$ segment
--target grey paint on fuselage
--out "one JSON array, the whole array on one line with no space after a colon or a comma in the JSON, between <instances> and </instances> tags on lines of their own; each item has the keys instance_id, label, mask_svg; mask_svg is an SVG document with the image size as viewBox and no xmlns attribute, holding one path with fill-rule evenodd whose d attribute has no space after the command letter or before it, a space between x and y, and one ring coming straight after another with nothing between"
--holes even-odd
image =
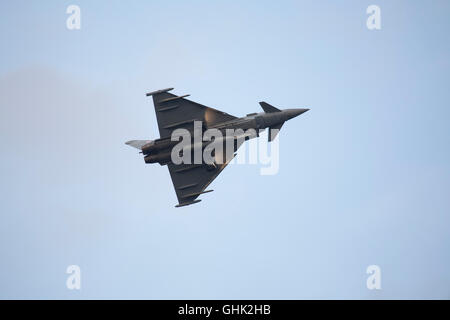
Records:
<instances>
[{"instance_id":1,"label":"grey paint on fuselage","mask_svg":"<svg viewBox=\"0 0 450 320\"><path fill-rule=\"evenodd\" d=\"M168 166L179 203L177 207L189 205L201 201L196 199L200 195L213 190L204 190L220 173L224 169L231 159L218 163L174 164L171 159L172 148L179 142L170 140L174 130L183 128L193 133L196 121L201 121L202 134L206 129L219 129L224 136L224 142L228 139L234 139L234 153L239 148L242 142L242 136L227 136L227 129L234 131L240 129L244 132L253 128L256 135L246 135L245 140L257 137L259 132L265 129L269 129L268 140L273 141L284 123L289 120L309 110L304 108L280 110L264 102L259 102L264 112L252 113L240 118L235 117L224 112L184 99L188 95L178 96L168 93L172 88L152 92L147 94L153 98L161 138L156 140L132 140L125 143L141 150L146 163L157 163ZM209 142L202 142L197 146L192 139L191 148L204 148Z\"/></svg>"}]
</instances>

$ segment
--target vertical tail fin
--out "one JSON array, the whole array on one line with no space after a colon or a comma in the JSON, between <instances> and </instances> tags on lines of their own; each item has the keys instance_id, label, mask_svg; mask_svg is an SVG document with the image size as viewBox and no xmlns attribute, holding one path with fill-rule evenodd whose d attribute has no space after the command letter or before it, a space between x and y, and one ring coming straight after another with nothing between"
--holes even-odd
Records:
<instances>
[{"instance_id":1,"label":"vertical tail fin","mask_svg":"<svg viewBox=\"0 0 450 320\"><path fill-rule=\"evenodd\" d=\"M262 108L266 113L281 112L281 110L265 102L261 102L258 104L260 104Z\"/></svg>"}]
</instances>

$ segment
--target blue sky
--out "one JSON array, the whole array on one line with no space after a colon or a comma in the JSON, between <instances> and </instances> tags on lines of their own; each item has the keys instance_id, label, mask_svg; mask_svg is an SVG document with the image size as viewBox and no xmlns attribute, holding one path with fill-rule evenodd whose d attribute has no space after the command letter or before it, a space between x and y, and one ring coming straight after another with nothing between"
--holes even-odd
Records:
<instances>
[{"instance_id":1,"label":"blue sky","mask_svg":"<svg viewBox=\"0 0 450 320\"><path fill-rule=\"evenodd\" d=\"M450 298L450 222L449 81L450 72L448 1L329 1L262 1L197 1L189 2L137 1L17 1L0 4L0 37L2 44L0 68L1 178L0 229L0 298L86 298L297 299L312 298L341 299ZM280 132L280 169L278 175L260 176L258 165L237 165L228 167L211 186L216 191L202 196L203 202L179 209L167 169L156 165L145 165L139 154L123 143L130 139L157 139L158 133L152 102L144 93L172 86L176 94L191 94L190 99L237 116L261 111L257 102L263 100L281 108L308 107L312 110L286 124ZM366 8L373 3L381 6L381 30L371 31L366 28ZM82 287L80 291L66 289L66 267L73 264L80 265ZM381 266L382 290L366 289L366 267L373 264ZM66 29L66 7L72 3L81 7L81 30Z\"/></svg>"}]
</instances>

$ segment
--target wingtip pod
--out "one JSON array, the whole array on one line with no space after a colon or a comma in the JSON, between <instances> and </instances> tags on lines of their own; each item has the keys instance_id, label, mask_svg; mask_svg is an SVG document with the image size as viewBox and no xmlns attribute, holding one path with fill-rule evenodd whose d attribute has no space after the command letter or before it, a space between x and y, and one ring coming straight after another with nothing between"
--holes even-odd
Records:
<instances>
[{"instance_id":1,"label":"wingtip pod","mask_svg":"<svg viewBox=\"0 0 450 320\"><path fill-rule=\"evenodd\" d=\"M197 203L201 201L202 200L198 199L190 202L181 203L176 205L175 207L181 207Z\"/></svg>"},{"instance_id":2,"label":"wingtip pod","mask_svg":"<svg viewBox=\"0 0 450 320\"><path fill-rule=\"evenodd\" d=\"M187 194L181 197L182 198L187 198L195 196L198 196L202 194L211 192L214 190L204 190L206 191L197 192L189 194ZM197 203L201 201L200 199L196 199L198 200L193 200L188 202L184 202L180 203L174 207L181 207Z\"/></svg>"},{"instance_id":3,"label":"wingtip pod","mask_svg":"<svg viewBox=\"0 0 450 320\"><path fill-rule=\"evenodd\" d=\"M146 96L153 96L151 95L167 92L172 90L175 88L165 88L167 89L163 89L147 93L146 92Z\"/></svg>"}]
</instances>

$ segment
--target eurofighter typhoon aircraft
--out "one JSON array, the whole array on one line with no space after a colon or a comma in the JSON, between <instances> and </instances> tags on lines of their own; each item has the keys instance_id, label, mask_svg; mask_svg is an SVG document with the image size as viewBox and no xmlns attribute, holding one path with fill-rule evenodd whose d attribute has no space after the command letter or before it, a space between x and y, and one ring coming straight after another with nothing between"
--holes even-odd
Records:
<instances>
[{"instance_id":1,"label":"eurofighter typhoon aircraft","mask_svg":"<svg viewBox=\"0 0 450 320\"><path fill-rule=\"evenodd\" d=\"M268 140L272 142L285 122L309 110L300 108L280 110L264 102L259 102L264 112L249 114L242 118L238 118L221 111L185 99L188 95L179 96L169 93L174 88L170 88L147 93L147 97L152 95L160 134L160 138L156 140L132 140L125 143L140 150L144 157L145 163L157 163L168 166L179 204L175 207L184 206L200 202L198 196L214 190L205 190L235 156L237 151L244 141L259 136L259 132L268 128ZM205 156L209 148L210 157ZM184 144L179 144L181 139Z\"/></svg>"}]
</instances>

